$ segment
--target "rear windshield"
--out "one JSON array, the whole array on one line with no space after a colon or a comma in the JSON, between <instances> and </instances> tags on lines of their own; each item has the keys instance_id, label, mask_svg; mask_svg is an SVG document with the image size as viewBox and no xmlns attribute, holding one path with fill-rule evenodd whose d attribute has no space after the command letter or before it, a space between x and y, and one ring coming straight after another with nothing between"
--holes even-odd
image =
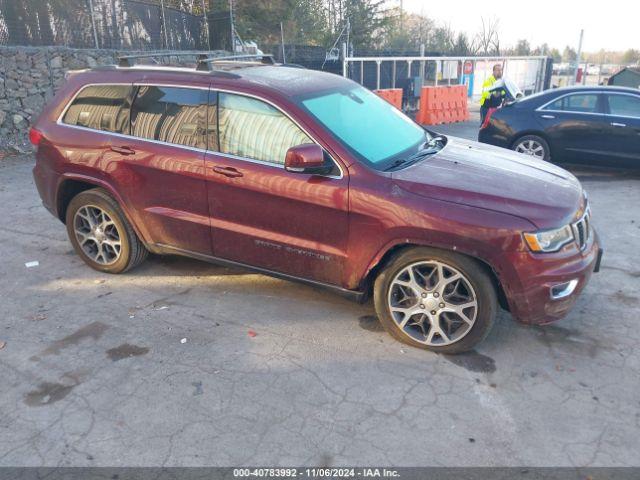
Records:
<instances>
[{"instance_id":1,"label":"rear windshield","mask_svg":"<svg viewBox=\"0 0 640 480\"><path fill-rule=\"evenodd\" d=\"M429 137L425 131L408 117L372 92L363 87L355 85L345 90L325 92L311 96L307 95L297 99L299 104L319 122L360 160L377 169L383 170L398 158L412 153Z\"/></svg>"}]
</instances>

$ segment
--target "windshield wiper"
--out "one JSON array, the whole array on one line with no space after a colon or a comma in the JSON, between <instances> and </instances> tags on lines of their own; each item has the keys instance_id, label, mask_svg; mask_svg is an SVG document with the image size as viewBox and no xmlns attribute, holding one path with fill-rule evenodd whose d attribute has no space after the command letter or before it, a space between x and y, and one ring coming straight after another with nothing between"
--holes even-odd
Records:
<instances>
[{"instance_id":1,"label":"windshield wiper","mask_svg":"<svg viewBox=\"0 0 640 480\"><path fill-rule=\"evenodd\" d=\"M403 158L395 160L390 166L385 169L385 171L389 171L395 169L400 166L404 165L408 165L417 161L427 156L437 153L441 149L435 148L428 149L422 149L407 158Z\"/></svg>"}]
</instances>

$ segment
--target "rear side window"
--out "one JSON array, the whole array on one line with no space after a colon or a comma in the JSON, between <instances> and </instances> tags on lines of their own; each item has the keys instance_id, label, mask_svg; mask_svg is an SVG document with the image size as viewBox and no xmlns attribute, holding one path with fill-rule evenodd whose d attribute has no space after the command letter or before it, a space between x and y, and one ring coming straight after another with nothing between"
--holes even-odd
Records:
<instances>
[{"instance_id":1,"label":"rear side window","mask_svg":"<svg viewBox=\"0 0 640 480\"><path fill-rule=\"evenodd\" d=\"M129 114L132 86L126 85L98 85L85 87L76 97L65 113L62 121L67 124L116 133L129 134Z\"/></svg>"},{"instance_id":2,"label":"rear side window","mask_svg":"<svg viewBox=\"0 0 640 480\"><path fill-rule=\"evenodd\" d=\"M207 106L208 90L201 89L155 86L140 86L131 109L131 134L137 137L204 149L207 148Z\"/></svg>"},{"instance_id":3,"label":"rear side window","mask_svg":"<svg viewBox=\"0 0 640 480\"><path fill-rule=\"evenodd\" d=\"M286 153L290 147L313 142L296 124L274 107L262 101L245 96L225 93L220 92L218 100L219 104L219 130L220 152L275 164L284 164Z\"/></svg>"},{"instance_id":4,"label":"rear side window","mask_svg":"<svg viewBox=\"0 0 640 480\"><path fill-rule=\"evenodd\" d=\"M598 94L588 93L584 94L576 94L564 96L545 107L544 110L550 110L584 113L598 113Z\"/></svg>"},{"instance_id":5,"label":"rear side window","mask_svg":"<svg viewBox=\"0 0 640 480\"><path fill-rule=\"evenodd\" d=\"M609 113L613 115L623 116L627 117L640 118L640 97L629 95L608 95Z\"/></svg>"}]
</instances>

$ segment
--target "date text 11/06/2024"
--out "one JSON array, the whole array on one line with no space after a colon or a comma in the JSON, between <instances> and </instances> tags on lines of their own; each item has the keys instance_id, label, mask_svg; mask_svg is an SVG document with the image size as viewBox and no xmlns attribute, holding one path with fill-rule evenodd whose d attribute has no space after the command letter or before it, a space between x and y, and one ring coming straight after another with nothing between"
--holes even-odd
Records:
<instances>
[{"instance_id":1,"label":"date text 11/06/2024","mask_svg":"<svg viewBox=\"0 0 640 480\"><path fill-rule=\"evenodd\" d=\"M275 476L282 478L381 478L397 478L400 476L398 470L383 468L308 468L303 469L289 468L240 468L233 471L234 478L249 477L259 477L271 478Z\"/></svg>"}]
</instances>

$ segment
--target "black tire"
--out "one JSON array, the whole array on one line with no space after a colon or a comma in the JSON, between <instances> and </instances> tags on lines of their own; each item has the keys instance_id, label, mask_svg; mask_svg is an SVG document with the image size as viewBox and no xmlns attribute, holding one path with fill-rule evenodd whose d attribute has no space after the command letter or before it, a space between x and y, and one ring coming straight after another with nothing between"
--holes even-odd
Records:
<instances>
[{"instance_id":1,"label":"black tire","mask_svg":"<svg viewBox=\"0 0 640 480\"><path fill-rule=\"evenodd\" d=\"M67 232L74 249L84 262L96 270L103 272L116 274L125 272L135 267L144 261L149 252L140 240L115 199L102 189L96 188L79 193L71 200L65 213ZM113 263L106 264L100 263L91 258L81 247L74 229L74 223L78 210L90 206L95 206L107 213L113 222L118 233L121 245L119 255Z\"/></svg>"},{"instance_id":2,"label":"black tire","mask_svg":"<svg viewBox=\"0 0 640 480\"><path fill-rule=\"evenodd\" d=\"M544 152L540 159L547 161L551 161L551 150L549 145L547 141L543 138L537 135L525 135L515 140L512 145L512 149L515 151L518 151L518 147L522 144L526 142L535 142L543 148ZM537 156L533 158L538 158Z\"/></svg>"},{"instance_id":3,"label":"black tire","mask_svg":"<svg viewBox=\"0 0 640 480\"><path fill-rule=\"evenodd\" d=\"M374 304L379 319L382 325L391 336L402 342L415 347L429 350L440 353L452 354L465 352L471 350L487 336L493 325L497 309L497 292L491 277L477 261L463 255L452 252L426 247L415 247L400 252L389 260L384 268L377 277L374 284ZM446 345L427 345L416 340L402 330L395 320L390 309L388 300L392 283L397 275L409 266L417 262L439 262L460 272L469 283L475 293L477 304L475 321L465 334L455 341ZM439 313L437 319L441 318Z\"/></svg>"}]
</instances>

